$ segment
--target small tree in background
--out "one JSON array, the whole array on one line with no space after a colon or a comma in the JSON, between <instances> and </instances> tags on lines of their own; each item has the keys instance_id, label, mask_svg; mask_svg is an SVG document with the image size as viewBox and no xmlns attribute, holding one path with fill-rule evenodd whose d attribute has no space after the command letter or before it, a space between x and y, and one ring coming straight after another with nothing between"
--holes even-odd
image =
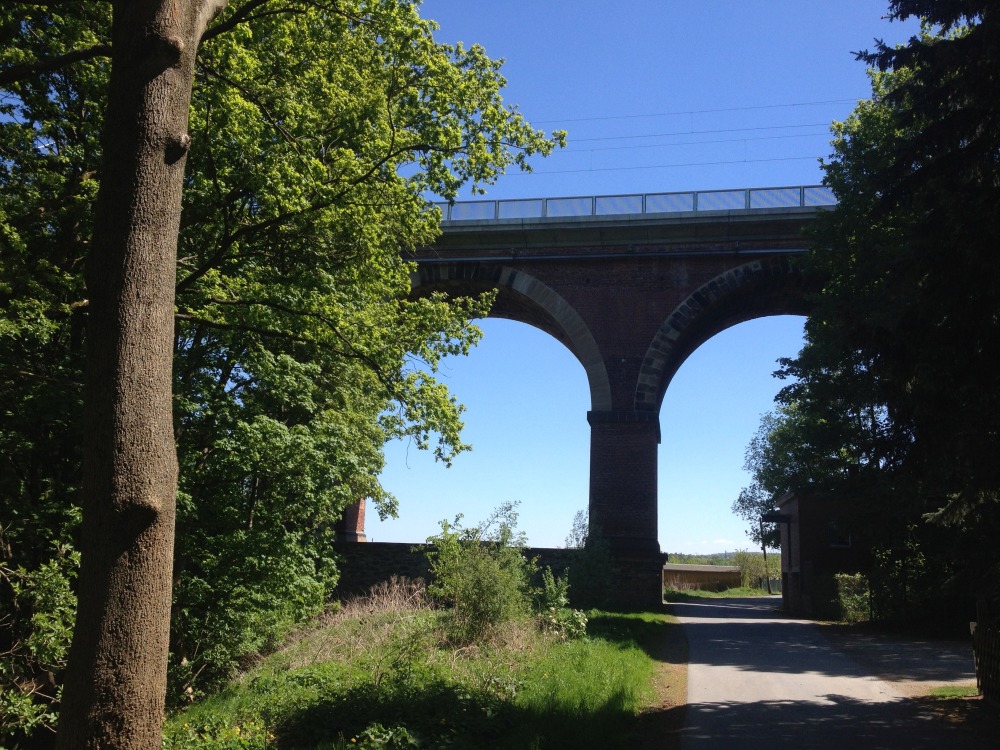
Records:
<instances>
[{"instance_id":1,"label":"small tree in background","mask_svg":"<svg viewBox=\"0 0 1000 750\"><path fill-rule=\"evenodd\" d=\"M762 517L774 509L774 499L758 483L754 483L742 489L739 496L734 502L732 508L733 513L749 523L747 534L755 544L759 545L763 555L763 567L767 571L767 548L776 549L780 547L780 532L777 524L765 522ZM772 593L770 583L770 576L765 574L767 593Z\"/></svg>"},{"instance_id":2,"label":"small tree in background","mask_svg":"<svg viewBox=\"0 0 1000 750\"><path fill-rule=\"evenodd\" d=\"M566 539L566 548L579 550L569 571L570 599L574 607L600 607L606 605L610 588L610 578L612 563L609 549L598 528L590 526L589 509L585 508L576 512L570 532Z\"/></svg>"},{"instance_id":3,"label":"small tree in background","mask_svg":"<svg viewBox=\"0 0 1000 750\"><path fill-rule=\"evenodd\" d=\"M741 586L748 588L758 588L761 580L768 581L768 593L770 593L769 580L778 573L776 561L773 557L769 560L761 554L747 550L737 550L733 556L733 562L740 568L741 580Z\"/></svg>"},{"instance_id":4,"label":"small tree in background","mask_svg":"<svg viewBox=\"0 0 1000 750\"><path fill-rule=\"evenodd\" d=\"M566 547L569 549L581 549L586 547L589 536L589 509L585 508L576 512L570 532L566 538Z\"/></svg>"}]
</instances>

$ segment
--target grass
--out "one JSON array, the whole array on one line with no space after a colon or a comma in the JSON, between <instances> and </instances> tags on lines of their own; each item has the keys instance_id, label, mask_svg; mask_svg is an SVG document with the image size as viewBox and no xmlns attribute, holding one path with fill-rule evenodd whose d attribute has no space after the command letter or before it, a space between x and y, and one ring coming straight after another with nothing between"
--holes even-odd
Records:
<instances>
[{"instance_id":1,"label":"grass","mask_svg":"<svg viewBox=\"0 0 1000 750\"><path fill-rule=\"evenodd\" d=\"M390 604L372 598L342 608L240 677L219 694L203 700L170 717L165 730L169 750L215 749L220 750L330 750L359 747L543 748L620 746L625 737L629 747L672 747L673 733L682 726L686 668L686 645L679 625L664 611L626 614L591 611L586 639L568 640L541 631L534 622L518 622L475 644L457 647L444 640L443 612L429 609L418 596L393 596Z\"/></svg>"},{"instance_id":2,"label":"grass","mask_svg":"<svg viewBox=\"0 0 1000 750\"><path fill-rule=\"evenodd\" d=\"M668 602L696 601L700 599L709 598L752 597L769 596L766 591L757 588L747 587L738 587L716 592L697 589L691 589L682 591L669 589L664 591L664 600Z\"/></svg>"},{"instance_id":3,"label":"grass","mask_svg":"<svg viewBox=\"0 0 1000 750\"><path fill-rule=\"evenodd\" d=\"M996 739L1000 734L1000 715L996 710L996 704L979 695L977 686L971 685L961 685L943 686L931 689L927 695L911 698L926 710L928 715L936 716L939 720L958 727L962 733L977 740L977 746L987 747L996 745Z\"/></svg>"},{"instance_id":4,"label":"grass","mask_svg":"<svg viewBox=\"0 0 1000 750\"><path fill-rule=\"evenodd\" d=\"M979 696L979 691L977 686L973 684L967 685L951 685L932 688L929 692L929 697L939 700L951 700L971 698Z\"/></svg>"}]
</instances>

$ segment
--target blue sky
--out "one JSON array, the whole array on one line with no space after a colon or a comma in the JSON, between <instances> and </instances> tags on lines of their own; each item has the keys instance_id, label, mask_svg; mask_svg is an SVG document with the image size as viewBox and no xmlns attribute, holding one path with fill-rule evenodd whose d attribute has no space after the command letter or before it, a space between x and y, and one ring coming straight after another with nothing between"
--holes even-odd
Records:
<instances>
[{"instance_id":1,"label":"blue sky","mask_svg":"<svg viewBox=\"0 0 1000 750\"><path fill-rule=\"evenodd\" d=\"M878 0L722 0L536 1L424 0L421 14L440 23L439 41L483 44L491 58L505 58L506 99L539 128L568 130L570 144L563 152L535 163L535 173L505 175L488 192L488 198L588 195L818 184L823 177L817 159L829 154L829 123L846 118L856 101L871 93L864 67L852 53L872 46L877 37L893 44L909 37L917 26L885 21L886 4ZM440 375L467 408L465 437L474 450L458 457L450 470L405 442L389 445L382 482L401 501L399 518L382 522L371 512L366 527L371 541L419 542L437 531L439 520L461 513L474 524L505 500L519 501L520 526L534 546L564 546L575 512L586 507L589 463L588 388L582 367L560 343L540 331L511 321L485 320L485 339L469 357L446 362ZM669 387L660 414L658 537L664 552L710 553L751 547L742 521L731 514L731 503L749 480L742 468L745 448L782 384L771 376L779 357L794 356L802 345L802 319L788 316L753 320L720 333L687 359Z\"/></svg>"}]
</instances>

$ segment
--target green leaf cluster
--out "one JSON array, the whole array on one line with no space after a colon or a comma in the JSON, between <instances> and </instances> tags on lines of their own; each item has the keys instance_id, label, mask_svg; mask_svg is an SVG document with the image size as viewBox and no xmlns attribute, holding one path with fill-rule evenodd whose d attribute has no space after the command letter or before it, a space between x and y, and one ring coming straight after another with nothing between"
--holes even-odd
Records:
<instances>
[{"instance_id":1,"label":"green leaf cluster","mask_svg":"<svg viewBox=\"0 0 1000 750\"><path fill-rule=\"evenodd\" d=\"M502 101L503 76L482 48L440 45L412 0L283 1L235 0L209 28L200 46L192 102L188 160L177 264L174 402L176 439L180 468L172 645L172 700L211 683L322 606L336 581L331 528L348 504L369 497L381 514L392 514L396 501L379 486L383 445L391 439L409 439L447 463L468 447L461 439L461 407L434 375L443 357L467 353L481 335L470 320L487 315L492 300L412 295L406 252L434 241L441 213L427 199L452 200L464 185L480 191L507 168L528 169L530 156L548 154L565 135L544 136ZM79 482L80 384L89 309L84 279L103 150L101 121L109 72L110 3L6 5L0 12L0 502L9 564L35 570L51 558L51 541L74 533Z\"/></svg>"},{"instance_id":2,"label":"green leaf cluster","mask_svg":"<svg viewBox=\"0 0 1000 750\"><path fill-rule=\"evenodd\" d=\"M65 664L73 628L76 600L71 588L79 563L79 554L65 544L57 546L53 557L30 571L21 566L12 569L0 557L0 590L3 594L0 621L4 626L0 641L0 742L13 742L15 746L39 729L54 730L56 718L54 707L59 697L58 675Z\"/></svg>"}]
</instances>

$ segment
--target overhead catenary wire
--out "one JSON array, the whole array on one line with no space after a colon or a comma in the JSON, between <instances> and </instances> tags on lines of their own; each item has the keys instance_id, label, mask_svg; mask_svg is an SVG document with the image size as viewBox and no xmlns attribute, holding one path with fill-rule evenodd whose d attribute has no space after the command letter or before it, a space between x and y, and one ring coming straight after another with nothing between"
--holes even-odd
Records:
<instances>
[{"instance_id":1,"label":"overhead catenary wire","mask_svg":"<svg viewBox=\"0 0 1000 750\"><path fill-rule=\"evenodd\" d=\"M728 133L785 130L800 128L829 127L830 122L821 122L790 125L777 125L731 128L675 131L660 133L594 137L574 139L568 138L569 145L578 143L616 140L629 140L645 138L672 137L694 135L704 135Z\"/></svg>"},{"instance_id":2,"label":"overhead catenary wire","mask_svg":"<svg viewBox=\"0 0 1000 750\"><path fill-rule=\"evenodd\" d=\"M829 137L831 121L718 128L687 129L653 133L633 133L568 139L567 147L554 153L550 157L578 157L613 151L632 151L741 143ZM592 166L563 169L546 169L509 174L509 176L534 176L699 167L799 161L821 161L822 155L760 157L750 159L745 152L743 158L708 159L656 164ZM735 112L753 110L772 110L784 108L853 103L858 99L838 99L812 102L682 111L643 115L628 115L567 119L559 122L575 122L621 120L656 117ZM582 144L622 141L637 141L665 138L683 139L693 136L724 134L748 134L731 138L716 138L618 145L573 147ZM806 128L824 128L819 132L793 133L779 131L801 130Z\"/></svg>"},{"instance_id":3,"label":"overhead catenary wire","mask_svg":"<svg viewBox=\"0 0 1000 750\"><path fill-rule=\"evenodd\" d=\"M630 171L649 169L658 169L681 168L738 164L799 161L809 160L818 161L824 157L816 155L814 156L777 157L770 158L740 159L663 164L650 164L631 166L595 167L561 170L550 170L526 172L512 172L505 174L506 178L597 172Z\"/></svg>"},{"instance_id":4,"label":"overhead catenary wire","mask_svg":"<svg viewBox=\"0 0 1000 750\"><path fill-rule=\"evenodd\" d=\"M837 104L856 103L865 97L855 98L825 100L806 102L797 102L777 104L719 108L695 110L683 110L655 113L614 115L572 118L566 118L531 121L536 125L545 125L569 123L605 121L691 115L712 114L734 112L830 105Z\"/></svg>"}]
</instances>

